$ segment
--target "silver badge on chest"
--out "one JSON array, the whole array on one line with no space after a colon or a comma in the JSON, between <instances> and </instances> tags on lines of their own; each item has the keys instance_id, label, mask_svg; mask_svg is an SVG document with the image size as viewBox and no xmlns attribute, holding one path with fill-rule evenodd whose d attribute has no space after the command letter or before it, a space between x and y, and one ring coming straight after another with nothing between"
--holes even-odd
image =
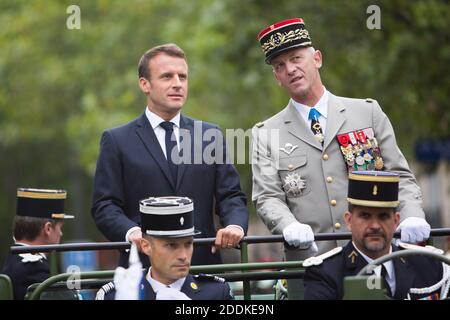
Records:
<instances>
[{"instance_id":1,"label":"silver badge on chest","mask_svg":"<svg viewBox=\"0 0 450 320\"><path fill-rule=\"evenodd\" d=\"M283 188L288 195L296 196L301 195L303 190L306 187L305 180L301 178L301 176L297 173L289 173L284 179L284 181Z\"/></svg>"}]
</instances>

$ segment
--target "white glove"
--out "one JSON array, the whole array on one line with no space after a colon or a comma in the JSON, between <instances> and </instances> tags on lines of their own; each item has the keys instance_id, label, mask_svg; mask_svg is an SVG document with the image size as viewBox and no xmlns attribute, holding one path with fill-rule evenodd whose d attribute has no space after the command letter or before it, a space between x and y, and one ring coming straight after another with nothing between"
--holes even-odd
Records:
<instances>
[{"instance_id":1,"label":"white glove","mask_svg":"<svg viewBox=\"0 0 450 320\"><path fill-rule=\"evenodd\" d=\"M401 222L398 227L396 231L401 231L401 241L409 243L415 243L423 241L429 238L430 234L430 226L425 219L416 217L408 217Z\"/></svg>"},{"instance_id":2,"label":"white glove","mask_svg":"<svg viewBox=\"0 0 450 320\"><path fill-rule=\"evenodd\" d=\"M300 249L306 249L310 247L314 242L314 234L311 227L308 225L297 222L293 222L283 229L283 236L286 242L290 245Z\"/></svg>"},{"instance_id":3,"label":"white glove","mask_svg":"<svg viewBox=\"0 0 450 320\"><path fill-rule=\"evenodd\" d=\"M139 288L142 276L142 267L137 250L136 244L133 242L131 245L129 261L129 268L125 269L121 267L116 268L114 276L114 282L116 291L115 298L117 300L139 300Z\"/></svg>"},{"instance_id":4,"label":"white glove","mask_svg":"<svg viewBox=\"0 0 450 320\"><path fill-rule=\"evenodd\" d=\"M187 295L180 291L176 289L172 288L164 288L160 290L159 290L156 295L156 300L192 300Z\"/></svg>"}]
</instances>

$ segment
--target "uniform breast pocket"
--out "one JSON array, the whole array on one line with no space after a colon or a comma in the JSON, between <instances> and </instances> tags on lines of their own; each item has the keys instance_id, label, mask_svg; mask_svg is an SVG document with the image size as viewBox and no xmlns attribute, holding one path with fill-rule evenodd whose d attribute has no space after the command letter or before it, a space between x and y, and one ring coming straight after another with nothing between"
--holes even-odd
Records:
<instances>
[{"instance_id":1,"label":"uniform breast pocket","mask_svg":"<svg viewBox=\"0 0 450 320\"><path fill-rule=\"evenodd\" d=\"M278 172L281 180L283 189L287 197L291 198L303 196L307 194L311 191L309 176L307 173L307 155L297 155L297 156L281 158L279 160Z\"/></svg>"}]
</instances>

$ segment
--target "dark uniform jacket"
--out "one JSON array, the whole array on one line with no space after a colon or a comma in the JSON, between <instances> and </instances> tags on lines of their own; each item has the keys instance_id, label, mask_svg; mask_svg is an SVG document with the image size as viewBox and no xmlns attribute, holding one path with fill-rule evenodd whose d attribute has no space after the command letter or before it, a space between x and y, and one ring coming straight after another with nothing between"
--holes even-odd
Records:
<instances>
[{"instance_id":1,"label":"dark uniform jacket","mask_svg":"<svg viewBox=\"0 0 450 320\"><path fill-rule=\"evenodd\" d=\"M229 284L224 281L224 279L215 276L207 275L197 275L195 276L188 274L184 283L181 289L181 291L193 300L233 300L234 297L230 288ZM148 270L146 270L143 275L140 286L139 300L156 300L156 294L146 277ZM104 296L104 300L115 300L115 290L113 282L107 284L100 289L100 296ZM100 297L98 293L96 297Z\"/></svg>"},{"instance_id":2,"label":"dark uniform jacket","mask_svg":"<svg viewBox=\"0 0 450 320\"><path fill-rule=\"evenodd\" d=\"M344 294L343 289L343 281L344 277L356 275L362 268L368 264L366 260L361 256L350 241L341 252L323 261L323 263L317 266L307 267L304 278L305 292L305 299L315 299L319 300L326 299L338 300L343 298ZM395 276L396 288L393 299L406 299L409 292L410 288L422 288L431 286L439 282L442 278L443 273L442 264L440 261L426 256L414 255L393 260ZM411 299L418 299L430 296L430 294L419 295L411 294ZM393 252L400 250L397 246L393 245Z\"/></svg>"},{"instance_id":3,"label":"dark uniform jacket","mask_svg":"<svg viewBox=\"0 0 450 320\"><path fill-rule=\"evenodd\" d=\"M200 153L211 153L211 141L203 141L199 136L204 134L206 130L214 131L219 136L216 140L216 160L220 163L183 164L178 165L178 177L175 185L166 159L152 127L145 114L127 124L117 128L106 130L102 135L94 182L92 214L99 230L111 241L125 241L125 235L129 229L140 225L139 201L152 196L185 196L191 198L195 205L195 229L201 232L201 237L215 237L214 213L218 214L221 226L240 225L246 234L248 226L248 214L245 194L241 191L239 176L233 165L223 161L226 153L226 145L218 143L223 136L217 126L205 122L197 121L181 115L180 122L180 130L188 130L191 134L191 163L195 160L194 156L199 157ZM212 254L209 246L197 247L193 254L192 265L221 263L220 253ZM120 263L123 267L128 265L128 254L122 253ZM146 265L149 261L144 255L140 258ZM184 149L183 160L189 151Z\"/></svg>"},{"instance_id":4,"label":"dark uniform jacket","mask_svg":"<svg viewBox=\"0 0 450 320\"><path fill-rule=\"evenodd\" d=\"M28 288L31 284L40 283L47 279L50 275L49 266L47 259L43 255L26 253L27 254L12 254L8 256L2 270L3 273L9 276L12 282L13 288L14 299L19 300L23 300Z\"/></svg>"}]
</instances>

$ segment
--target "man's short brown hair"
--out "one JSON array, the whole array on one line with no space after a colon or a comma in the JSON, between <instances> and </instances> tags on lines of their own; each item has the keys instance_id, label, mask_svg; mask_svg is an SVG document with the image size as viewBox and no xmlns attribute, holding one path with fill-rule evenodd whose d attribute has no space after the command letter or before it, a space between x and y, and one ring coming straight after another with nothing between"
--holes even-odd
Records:
<instances>
[{"instance_id":1,"label":"man's short brown hair","mask_svg":"<svg viewBox=\"0 0 450 320\"><path fill-rule=\"evenodd\" d=\"M45 218L41 218L26 216L15 216L13 224L13 234L16 241L26 240L30 241L34 241L39 235L42 229L47 222L51 222L52 225L56 224L56 220Z\"/></svg>"},{"instance_id":2,"label":"man's short brown hair","mask_svg":"<svg viewBox=\"0 0 450 320\"><path fill-rule=\"evenodd\" d=\"M182 58L187 62L186 56L183 50L175 44L171 43L154 47L145 52L143 56L140 58L138 66L138 76L149 80L150 76L149 61L153 58L160 54L165 54L174 57Z\"/></svg>"}]
</instances>

